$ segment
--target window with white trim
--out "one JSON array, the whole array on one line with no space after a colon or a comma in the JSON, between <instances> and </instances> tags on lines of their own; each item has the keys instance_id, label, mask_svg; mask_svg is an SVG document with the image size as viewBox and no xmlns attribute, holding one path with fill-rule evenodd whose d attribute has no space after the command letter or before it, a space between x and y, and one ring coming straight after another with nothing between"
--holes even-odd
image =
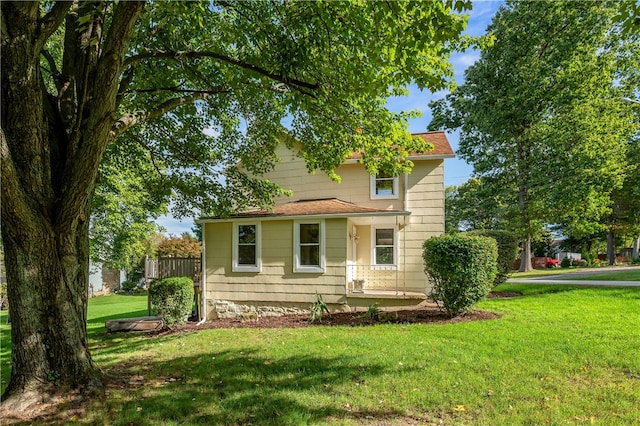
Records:
<instances>
[{"instance_id":1,"label":"window with white trim","mask_svg":"<svg viewBox=\"0 0 640 426\"><path fill-rule=\"evenodd\" d=\"M235 272L260 272L261 268L261 228L260 223L233 223L233 261L232 270Z\"/></svg>"},{"instance_id":2,"label":"window with white trim","mask_svg":"<svg viewBox=\"0 0 640 426\"><path fill-rule=\"evenodd\" d=\"M375 176L371 176L370 183L371 186L370 191L370 199L397 199L399 191L399 178L385 173L380 172Z\"/></svg>"},{"instance_id":3,"label":"window with white trim","mask_svg":"<svg viewBox=\"0 0 640 426\"><path fill-rule=\"evenodd\" d=\"M396 267L397 251L397 240L396 229L393 227L389 227L383 228L372 228L372 262L375 267Z\"/></svg>"},{"instance_id":4,"label":"window with white trim","mask_svg":"<svg viewBox=\"0 0 640 426\"><path fill-rule=\"evenodd\" d=\"M294 221L294 272L303 273L324 273L324 268L325 246L324 239L324 221Z\"/></svg>"}]
</instances>

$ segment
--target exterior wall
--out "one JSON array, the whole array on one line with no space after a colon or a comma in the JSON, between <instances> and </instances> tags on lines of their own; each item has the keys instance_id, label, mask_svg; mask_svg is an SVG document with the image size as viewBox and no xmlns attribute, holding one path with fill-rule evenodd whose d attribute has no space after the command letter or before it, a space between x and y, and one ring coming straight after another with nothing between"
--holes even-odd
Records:
<instances>
[{"instance_id":1,"label":"exterior wall","mask_svg":"<svg viewBox=\"0 0 640 426\"><path fill-rule=\"evenodd\" d=\"M406 226L400 233L405 242L400 246L401 254L404 259L406 267L406 275L405 279L407 290L422 288L424 292L430 289L424 269L422 257L422 245L425 240L431 237L443 234L445 229L444 206L444 160L426 160L424 161L416 161L413 171L408 177L408 195L407 205L411 215L407 218L408 222Z\"/></svg>"},{"instance_id":2,"label":"exterior wall","mask_svg":"<svg viewBox=\"0 0 640 426\"><path fill-rule=\"evenodd\" d=\"M364 285L365 289L397 290L411 292L429 292L428 284L424 269L422 255L422 244L426 239L444 233L444 171L443 160L425 160L415 162L414 169L407 179L407 208L411 213L409 217L399 218L398 231L398 263L396 271L376 271L366 267L362 268L358 267L358 274L366 276ZM356 264L361 265L369 265L373 263L371 256L373 242L371 238L371 225L360 224L356 227L358 238L356 249ZM395 201L403 204L403 190L404 180L401 176L400 183L400 199Z\"/></svg>"},{"instance_id":3,"label":"exterior wall","mask_svg":"<svg viewBox=\"0 0 640 426\"><path fill-rule=\"evenodd\" d=\"M292 197L279 197L274 201L277 205L296 200L331 198L336 198L362 206L386 209L403 209L403 204L401 197L394 199L370 200L370 176L363 166L358 164L344 164L335 171L343 179L341 183L333 182L323 171L318 171L314 174L310 174L303 159L296 156L293 151L289 150L285 145L281 144L276 151L277 156L282 159L281 163L277 164L274 170L264 175L265 178L277 183L282 187L293 191ZM400 177L400 195L403 190L403 181Z\"/></svg>"},{"instance_id":4,"label":"exterior wall","mask_svg":"<svg viewBox=\"0 0 640 426\"><path fill-rule=\"evenodd\" d=\"M206 288L208 316L214 318L217 304L231 302L236 305L231 310L240 311L268 306L279 306L287 309L283 313L296 312L294 308L307 309L314 300L316 291L323 296L326 303L337 307L346 305L347 280L360 279L350 272L347 277L347 264L357 263L357 271L366 277L365 289L428 293L429 289L422 258L422 244L427 238L444 233L444 160L440 159L414 161L414 169L406 179L406 192L404 175L399 178L399 199L370 200L370 176L361 164L344 164L336 171L342 178L342 183L332 182L324 172L309 174L304 162L282 144L276 152L282 161L264 177L292 191L293 196L276 198L276 204L306 199L336 198L362 206L378 208L411 211L411 216L378 218L370 217L326 219L326 265L324 274L293 273L293 220L262 220L262 265L260 273L232 272L232 222L205 223L207 283ZM396 222L397 232L397 270L377 270L370 267L372 248L371 228L377 224ZM358 237L355 242L352 235L354 226ZM406 207L404 197L407 192Z\"/></svg>"},{"instance_id":5,"label":"exterior wall","mask_svg":"<svg viewBox=\"0 0 640 426\"><path fill-rule=\"evenodd\" d=\"M293 253L294 229L293 220L264 220L261 225L262 240L262 263L261 272L232 272L232 222L205 223L206 255L206 290L208 317L216 318L214 310L216 304L222 301L231 302L240 306L279 306L293 309L308 309L310 304L316 300L315 291L322 295L326 303L335 307L346 303L346 267L348 235L347 230L347 218L325 220L325 270L324 274L314 273L293 273Z\"/></svg>"}]
</instances>

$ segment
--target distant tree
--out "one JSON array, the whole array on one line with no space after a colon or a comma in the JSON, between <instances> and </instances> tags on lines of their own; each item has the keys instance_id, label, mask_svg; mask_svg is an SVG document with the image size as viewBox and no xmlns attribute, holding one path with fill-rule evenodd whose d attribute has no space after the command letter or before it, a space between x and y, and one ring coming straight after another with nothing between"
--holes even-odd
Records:
<instances>
[{"instance_id":1,"label":"distant tree","mask_svg":"<svg viewBox=\"0 0 640 426\"><path fill-rule=\"evenodd\" d=\"M445 188L445 226L446 232L451 232L464 231L478 229L499 229L506 225L503 215L505 211L503 203L495 196L491 193L490 189L483 186L482 179L476 178L471 178L466 182L459 186L452 186Z\"/></svg>"},{"instance_id":2,"label":"distant tree","mask_svg":"<svg viewBox=\"0 0 640 426\"><path fill-rule=\"evenodd\" d=\"M152 238L158 228L154 221L161 215L168 211L170 189L160 183L160 177L152 163L144 156L133 156L123 151L123 145L114 145L108 147L99 170L99 176L93 201L89 232L91 260L108 264L112 267L129 272L140 264L145 255L152 254Z\"/></svg>"},{"instance_id":3,"label":"distant tree","mask_svg":"<svg viewBox=\"0 0 640 426\"><path fill-rule=\"evenodd\" d=\"M611 211L609 193L620 186L628 170L626 141L637 128L630 113L624 110L619 99L625 82L629 80L629 60L617 54L625 50L619 46L631 45L633 40L619 38L610 18L616 13L612 4L603 2L509 1L496 15L488 30L495 36L495 44L482 50L481 58L466 71L466 82L445 99L432 103L435 114L429 128L461 129L459 155L473 165L475 173L497 198L506 200L505 218L516 227L523 242L522 270L531 270L531 240L545 230L545 224L566 222L584 234L601 228L601 219Z\"/></svg>"},{"instance_id":4,"label":"distant tree","mask_svg":"<svg viewBox=\"0 0 640 426\"><path fill-rule=\"evenodd\" d=\"M640 235L640 135L636 135L629 143L628 157L628 161L631 166L630 170L626 175L622 188L612 191L611 198L613 207L611 213L607 218L607 256L610 264L615 264L616 258L616 235L625 235L631 238L633 247L632 253L632 257L637 258ZM640 111L638 114L640 118Z\"/></svg>"},{"instance_id":5,"label":"distant tree","mask_svg":"<svg viewBox=\"0 0 640 426\"><path fill-rule=\"evenodd\" d=\"M194 222L194 226L191 229L191 230L198 241L201 242L203 241L202 230L203 228L202 223L198 223Z\"/></svg>"},{"instance_id":6,"label":"distant tree","mask_svg":"<svg viewBox=\"0 0 640 426\"><path fill-rule=\"evenodd\" d=\"M200 241L190 234L185 232L180 236L169 235L168 237L161 234L158 239L156 245L155 250L157 257L193 257L200 258L202 251L202 246Z\"/></svg>"}]
</instances>

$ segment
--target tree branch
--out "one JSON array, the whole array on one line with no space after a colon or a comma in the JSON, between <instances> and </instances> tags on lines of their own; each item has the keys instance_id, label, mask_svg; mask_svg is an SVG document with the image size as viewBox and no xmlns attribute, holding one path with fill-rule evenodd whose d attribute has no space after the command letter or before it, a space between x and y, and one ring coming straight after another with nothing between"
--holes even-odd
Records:
<instances>
[{"instance_id":1,"label":"tree branch","mask_svg":"<svg viewBox=\"0 0 640 426\"><path fill-rule=\"evenodd\" d=\"M231 91L227 90L222 90L222 88L216 88L212 90L203 90L187 89L183 89L176 87L168 87L164 88L160 88L138 89L127 90L122 93L149 93L164 92L181 93L204 94L213 95L211 94L227 93Z\"/></svg>"},{"instance_id":2,"label":"tree branch","mask_svg":"<svg viewBox=\"0 0 640 426\"><path fill-rule=\"evenodd\" d=\"M0 126L0 174L2 183L1 188L2 201L1 205L3 212L2 216L3 222L3 226L11 227L16 234L26 236L36 223L42 222L42 218L33 216L33 212L38 210L33 208L34 200L26 194L20 180L18 172L6 139L3 129ZM9 211L12 214L4 214Z\"/></svg>"},{"instance_id":3,"label":"tree branch","mask_svg":"<svg viewBox=\"0 0 640 426\"><path fill-rule=\"evenodd\" d=\"M229 57L218 53L212 52L176 51L160 51L156 52L146 52L135 55L128 58L124 61L124 65L127 66L140 61L153 58L177 59L182 57L194 59L201 58L213 58L239 67L256 73L274 80L294 87L298 89L307 89L312 91L316 91L320 89L320 85L313 83L309 83L301 80L288 78L284 76L274 74L260 67L238 60ZM309 95L308 92L301 91L301 93Z\"/></svg>"},{"instance_id":4,"label":"tree branch","mask_svg":"<svg viewBox=\"0 0 640 426\"><path fill-rule=\"evenodd\" d=\"M46 41L62 22L73 4L71 1L57 1L48 13L39 21L40 25L39 24L40 30L36 45L38 51L40 51L46 42Z\"/></svg>"},{"instance_id":5,"label":"tree branch","mask_svg":"<svg viewBox=\"0 0 640 426\"><path fill-rule=\"evenodd\" d=\"M50 52L44 49L40 52L44 57L49 65L52 78L58 91L58 97L62 96L60 95L63 88L63 85L59 78L60 74L54 59Z\"/></svg>"},{"instance_id":6,"label":"tree branch","mask_svg":"<svg viewBox=\"0 0 640 426\"><path fill-rule=\"evenodd\" d=\"M198 100L204 99L212 94L200 92L185 96L167 100L152 110L140 110L127 114L123 115L115 121L111 128L109 136L111 140L116 138L129 128L140 123L148 121L159 117L167 112L180 106L192 103ZM222 87L219 92L219 93L223 92Z\"/></svg>"}]
</instances>

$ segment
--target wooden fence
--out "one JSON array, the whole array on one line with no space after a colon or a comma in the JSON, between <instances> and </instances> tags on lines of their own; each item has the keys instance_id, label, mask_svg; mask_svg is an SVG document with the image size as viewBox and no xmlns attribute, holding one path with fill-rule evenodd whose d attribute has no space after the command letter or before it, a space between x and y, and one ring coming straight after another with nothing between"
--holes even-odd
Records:
<instances>
[{"instance_id":1,"label":"wooden fence","mask_svg":"<svg viewBox=\"0 0 640 426\"><path fill-rule=\"evenodd\" d=\"M198 319L201 319L200 304L200 286L202 269L201 268L201 258L177 258L170 257L154 259L145 258L145 285L148 289L152 279L171 277L180 277L185 276L191 278L194 283L194 296L195 314ZM151 314L151 308L150 299L148 298L147 308L149 317Z\"/></svg>"},{"instance_id":2,"label":"wooden fence","mask_svg":"<svg viewBox=\"0 0 640 426\"><path fill-rule=\"evenodd\" d=\"M150 258L145 259L145 283L147 287L151 279L170 277L177 277L184 276L192 278L195 283L200 283L201 273L201 258L177 258L169 257L167 258L150 259Z\"/></svg>"}]
</instances>

